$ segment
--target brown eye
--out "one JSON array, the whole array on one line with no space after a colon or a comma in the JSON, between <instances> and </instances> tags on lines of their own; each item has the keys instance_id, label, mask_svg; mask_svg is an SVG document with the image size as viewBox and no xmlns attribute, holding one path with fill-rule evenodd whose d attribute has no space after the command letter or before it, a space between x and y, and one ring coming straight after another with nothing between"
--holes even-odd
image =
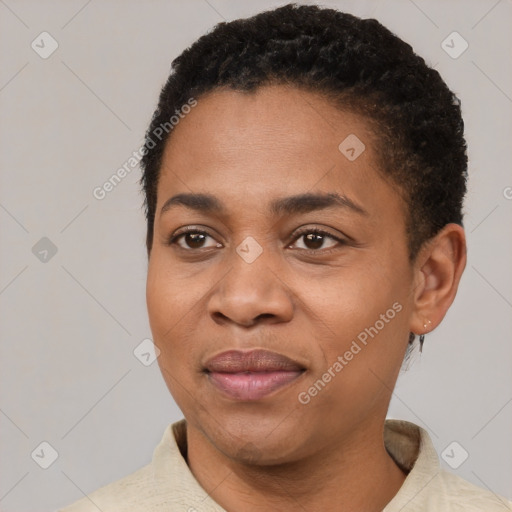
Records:
<instances>
[{"instance_id":1,"label":"brown eye","mask_svg":"<svg viewBox=\"0 0 512 512\"><path fill-rule=\"evenodd\" d=\"M303 235L304 242L308 249L320 249L322 246L324 242L324 235L319 234L315 233L310 233L306 235Z\"/></svg>"},{"instance_id":2,"label":"brown eye","mask_svg":"<svg viewBox=\"0 0 512 512\"><path fill-rule=\"evenodd\" d=\"M188 233L183 236L183 238L188 247L193 248L198 248L202 247L207 237L206 235L199 233Z\"/></svg>"},{"instance_id":3,"label":"brown eye","mask_svg":"<svg viewBox=\"0 0 512 512\"><path fill-rule=\"evenodd\" d=\"M300 249L320 252L320 250L329 249L333 248L337 245L343 244L343 241L326 232L315 230L309 230L298 234L296 240L293 245ZM303 242L300 245L299 242Z\"/></svg>"},{"instance_id":4,"label":"brown eye","mask_svg":"<svg viewBox=\"0 0 512 512\"><path fill-rule=\"evenodd\" d=\"M206 248L221 247L222 245L218 243L215 239L205 232L196 230L190 230L183 233L180 233L172 237L169 242L170 245L175 244L181 248L187 250L202 249Z\"/></svg>"}]
</instances>

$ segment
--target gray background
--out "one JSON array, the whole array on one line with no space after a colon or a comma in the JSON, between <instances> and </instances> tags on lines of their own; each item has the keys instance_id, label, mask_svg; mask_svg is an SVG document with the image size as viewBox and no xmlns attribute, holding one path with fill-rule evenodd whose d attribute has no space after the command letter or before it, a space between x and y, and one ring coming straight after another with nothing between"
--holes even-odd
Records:
<instances>
[{"instance_id":1,"label":"gray background","mask_svg":"<svg viewBox=\"0 0 512 512\"><path fill-rule=\"evenodd\" d=\"M0 220L2 227L0 257L1 350L0 355L0 507L3 512L52 511L148 463L166 425L182 417L163 383L156 363L146 367L132 353L144 338L151 338L145 307L145 230L138 184L140 172L137 167L101 201L93 198L92 190L101 185L138 149L172 59L217 22L247 15L287 2L210 0L176 1L30 1L0 0L0 166ZM439 453L456 440L452 460L460 460L465 449L470 455L454 472L476 484L512 498L511 274L511 241L512 177L510 173L511 109L511 34L512 4L510 0L450 1L358 1L321 2L364 17L375 17L407 41L438 70L462 100L470 158L470 176L466 223L470 257L456 301L442 325L426 338L424 355L414 354L395 391L389 416L413 421L427 428ZM60 456L47 470L41 468L30 456L43 440L51 444ZM60 44L51 56L43 60L30 45L45 30ZM455 30L470 44L467 50L455 60L440 45ZM44 262L33 247L42 237L48 237L58 250ZM35 459L43 462L51 453L43 450Z\"/></svg>"}]
</instances>

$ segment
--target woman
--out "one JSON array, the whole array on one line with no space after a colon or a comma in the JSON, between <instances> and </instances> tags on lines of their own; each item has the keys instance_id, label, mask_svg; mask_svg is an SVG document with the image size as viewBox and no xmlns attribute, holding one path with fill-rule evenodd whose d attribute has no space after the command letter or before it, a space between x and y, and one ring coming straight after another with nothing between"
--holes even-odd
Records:
<instances>
[{"instance_id":1,"label":"woman","mask_svg":"<svg viewBox=\"0 0 512 512\"><path fill-rule=\"evenodd\" d=\"M310 510L399 511L510 510L510 502L442 470L427 431L411 423L385 419L401 364L418 335L421 346L425 335L439 325L455 297L467 257L461 209L466 188L467 157L459 102L440 77L406 44L374 20L364 20L327 8L288 5L247 19L220 24L177 57L146 136L142 183L145 195L148 258L147 306L161 372L185 419L168 427L150 465L91 494L63 511L227 511Z\"/></svg>"}]
</instances>

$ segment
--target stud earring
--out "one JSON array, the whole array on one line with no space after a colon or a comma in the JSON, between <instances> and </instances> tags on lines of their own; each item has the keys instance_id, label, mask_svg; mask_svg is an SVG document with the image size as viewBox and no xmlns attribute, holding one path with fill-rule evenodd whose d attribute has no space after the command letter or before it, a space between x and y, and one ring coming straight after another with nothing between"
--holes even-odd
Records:
<instances>
[{"instance_id":1,"label":"stud earring","mask_svg":"<svg viewBox=\"0 0 512 512\"><path fill-rule=\"evenodd\" d=\"M425 337L425 335L424 333L420 335L419 340L420 348L419 350L421 354ZM424 329L426 329L430 327L431 323L431 321L427 319L427 321L428 322L424 323Z\"/></svg>"}]
</instances>

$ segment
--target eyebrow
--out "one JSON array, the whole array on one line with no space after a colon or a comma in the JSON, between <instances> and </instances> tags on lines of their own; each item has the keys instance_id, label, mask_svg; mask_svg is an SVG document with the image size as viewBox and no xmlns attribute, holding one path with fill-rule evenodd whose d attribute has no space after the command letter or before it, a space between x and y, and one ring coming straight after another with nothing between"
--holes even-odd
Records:
<instances>
[{"instance_id":1,"label":"eyebrow","mask_svg":"<svg viewBox=\"0 0 512 512\"><path fill-rule=\"evenodd\" d=\"M312 211L330 208L341 208L350 210L361 215L368 215L367 211L346 196L335 193L306 193L277 199L271 202L270 207L270 212L276 216L286 214L290 215L295 214L308 213ZM226 210L221 201L216 197L210 194L198 193L183 193L174 196L168 199L161 208L160 215L171 209L172 207L180 205L193 210L204 213L226 214Z\"/></svg>"}]
</instances>

